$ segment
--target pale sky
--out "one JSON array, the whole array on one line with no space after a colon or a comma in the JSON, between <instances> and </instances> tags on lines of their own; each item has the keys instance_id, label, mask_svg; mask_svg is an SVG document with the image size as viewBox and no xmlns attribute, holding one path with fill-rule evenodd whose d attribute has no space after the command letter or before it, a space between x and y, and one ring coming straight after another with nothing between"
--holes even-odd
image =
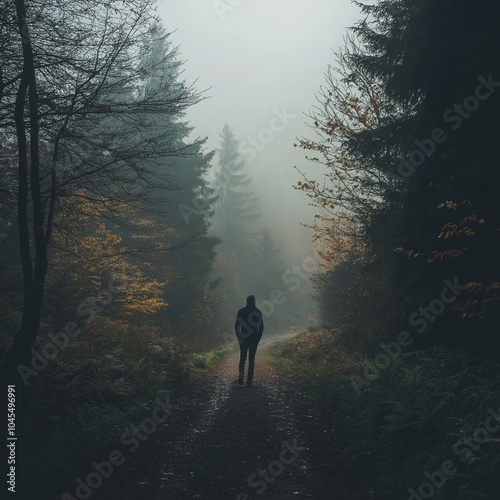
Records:
<instances>
[{"instance_id":1,"label":"pale sky","mask_svg":"<svg viewBox=\"0 0 500 500\"><path fill-rule=\"evenodd\" d=\"M211 98L193 107L187 114L197 136L209 136L209 148L213 149L219 146L219 133L226 122L230 125L241 143L249 174L255 181L256 194L260 196L265 220L278 237L283 239L288 250L304 244L304 232L299 222L311 222L313 213L307 206L309 200L305 195L292 189L292 185L300 179L294 165L302 169L308 167L303 151L292 146L298 136L314 137L314 133L307 125L305 115L315 103L315 94L324 81L324 73L334 61L333 52L340 46L348 28L361 18L359 9L346 0L160 0L159 13L167 30L173 32L171 40L180 47L180 59L185 61L185 76L188 83L198 79L196 86L199 91L211 87L207 94ZM318 178L323 172L317 171Z\"/></svg>"}]
</instances>

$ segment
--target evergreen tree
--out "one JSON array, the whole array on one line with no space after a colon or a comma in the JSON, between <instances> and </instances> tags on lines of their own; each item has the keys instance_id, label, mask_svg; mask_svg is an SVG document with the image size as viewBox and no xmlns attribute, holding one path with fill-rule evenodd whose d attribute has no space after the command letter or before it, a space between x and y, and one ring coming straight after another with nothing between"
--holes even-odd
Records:
<instances>
[{"instance_id":1,"label":"evergreen tree","mask_svg":"<svg viewBox=\"0 0 500 500\"><path fill-rule=\"evenodd\" d=\"M408 0L385 0L373 5L360 4L367 18L356 27L356 32L365 45L363 53L354 55L353 61L381 84L392 111L392 118L383 126L353 136L349 145L361 161L378 163L382 169L396 176L395 189L385 193L386 204L372 216L368 235L379 251L397 249L401 256L398 268L402 293L409 298L407 308L414 308L415 304L435 297L442 286L442 279L457 277L459 282L473 284L452 307L455 321L433 331L455 341L475 328L463 319L480 320L482 333L490 338L497 322L500 300L497 284L500 279L499 248L500 217L495 194L498 158L497 138L500 126L500 102L495 94L500 80L500 49L495 40L500 26L500 3L491 1L482 2L480 8L464 0L453 0L412 2ZM395 229L391 234L386 231L387 226ZM448 314L439 320L452 320Z\"/></svg>"},{"instance_id":2,"label":"evergreen tree","mask_svg":"<svg viewBox=\"0 0 500 500\"><path fill-rule=\"evenodd\" d=\"M201 331L200 325L194 327L191 321L199 304L206 300L206 287L213 288L210 277L218 239L212 235L209 219L215 199L213 190L209 187L206 177L213 156L212 152L205 152L206 139L188 140L194 129L182 120L185 114L182 110L173 108L169 115L150 116L149 133L154 135L154 130L159 136L169 130L168 135L176 154L168 158L162 158L154 164L158 178L168 185L169 189L157 189L154 202L160 202L162 217L159 223L166 224L173 229L166 237L170 246L181 247L165 253L159 260L168 267L170 281L165 290L164 299L169 306L165 312L168 323L176 330L182 322L186 330L192 328ZM143 60L145 65L154 69L144 84L142 91L145 95L163 97L167 91L173 99L187 86L181 78L182 64L178 59L178 50L171 46L161 25L157 24L150 39L145 43Z\"/></svg>"},{"instance_id":3,"label":"evergreen tree","mask_svg":"<svg viewBox=\"0 0 500 500\"><path fill-rule=\"evenodd\" d=\"M215 210L214 224L217 233L222 239L221 248L235 253L241 258L248 257L255 249L256 223L259 215L256 211L257 199L251 187L252 180L248 177L245 171L245 164L239 151L239 143L230 127L226 123L220 135L221 145L218 151L219 159L219 167L214 184L218 198Z\"/></svg>"},{"instance_id":4,"label":"evergreen tree","mask_svg":"<svg viewBox=\"0 0 500 500\"><path fill-rule=\"evenodd\" d=\"M219 281L219 287L226 299L219 316L227 319L224 324L224 328L231 331L234 323L232 318L227 318L227 310L236 310L241 306L247 295L251 294L255 281L255 275L259 272L256 265L258 228L257 198L251 186L252 182L245 171L245 164L239 151L239 143L230 127L226 123L220 135L221 144L218 150L218 168L213 185L216 195L216 203L214 207L213 223L215 232L221 240L214 268L215 275Z\"/></svg>"},{"instance_id":5,"label":"evergreen tree","mask_svg":"<svg viewBox=\"0 0 500 500\"><path fill-rule=\"evenodd\" d=\"M282 276L285 270L285 262L281 245L274 237L266 226L259 234L256 240L256 249L254 259L255 271L253 274L252 286L258 296L269 298L273 290L282 288Z\"/></svg>"},{"instance_id":6,"label":"evergreen tree","mask_svg":"<svg viewBox=\"0 0 500 500\"><path fill-rule=\"evenodd\" d=\"M269 308L273 311L269 322L272 327L270 330L277 331L294 324L295 313L291 304L294 300L294 294L285 288L283 284L283 275L286 269L286 263L284 258L282 245L272 234L270 230L266 227L261 231L257 240L257 246L255 258L255 269L253 285L254 293L262 300L266 300ZM269 302L273 303L272 309Z\"/></svg>"}]
</instances>

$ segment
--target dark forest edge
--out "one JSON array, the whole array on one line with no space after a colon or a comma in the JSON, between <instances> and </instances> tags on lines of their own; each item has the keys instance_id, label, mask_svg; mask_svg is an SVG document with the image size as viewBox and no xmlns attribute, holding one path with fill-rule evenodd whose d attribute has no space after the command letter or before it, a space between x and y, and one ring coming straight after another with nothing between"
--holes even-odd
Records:
<instances>
[{"instance_id":1,"label":"dark forest edge","mask_svg":"<svg viewBox=\"0 0 500 500\"><path fill-rule=\"evenodd\" d=\"M291 275L280 244L258 218L258 200L232 129L224 126L214 184L206 180L215 152L205 151L206 139L189 140L193 128L184 120L187 108L205 98L182 79L182 64L166 30L150 17L143 1L132 37L125 46L120 35L134 19L125 10L116 27L116 38L107 38L102 61L100 43L77 52L89 29L76 21L65 26L63 44L46 34L59 29L60 13L33 9L25 19L22 0L15 0L3 21L6 30L0 40L6 55L1 97L1 211L0 356L18 379L19 453L18 484L44 499L61 495L61 480L69 483L134 422L141 422L161 402L179 397L198 372L222 359L223 353L190 355L194 351L218 345L232 332L232 316L247 285L259 299L275 296L269 321L278 332L313 316L313 301L293 293ZM354 26L329 71L311 116L318 137L296 141L319 167L317 176L307 174L295 187L309 195L318 211L315 239L325 268L312 276L326 331L304 333L277 351L276 363L304 382L329 405L336 427L349 440L358 473L375 485L382 498L497 499L500 492L498 446L500 279L500 212L498 208L498 137L500 109L499 2L485 0L480 7L464 0L382 0L371 5L358 2L365 18ZM86 55L84 70L91 75L85 86L66 87L57 70L36 85L32 73L53 65L28 53L31 37L66 65L79 83L80 56ZM61 3L67 20L85 19L87 5L75 0ZM95 1L96 12L104 16L91 23L97 33L109 21ZM27 161L31 162L31 186L28 194ZM138 138L132 116L144 134Z\"/></svg>"},{"instance_id":2,"label":"dark forest edge","mask_svg":"<svg viewBox=\"0 0 500 500\"><path fill-rule=\"evenodd\" d=\"M325 405L335 431L342 436L346 449L351 456L354 472L353 491L365 484L371 485L375 491L374 498L384 500L432 498L439 499L468 500L474 498L495 498L499 490L500 396L498 357L481 348L452 350L443 346L426 347L415 350L393 348L391 361L385 364L352 347L349 338L357 333L346 328L329 330L310 328L283 344L273 347L269 355L276 366L288 379L299 385ZM365 384L361 385L360 380L366 375Z\"/></svg>"},{"instance_id":3,"label":"dark forest edge","mask_svg":"<svg viewBox=\"0 0 500 500\"><path fill-rule=\"evenodd\" d=\"M350 32L319 92L317 105L310 114L318 136L297 141L319 169L318 175L307 175L295 186L308 194L318 208L317 223L314 227L326 268L313 276L325 331L305 333L278 350L275 359L293 377L299 377L329 405L338 432L345 433L355 459L355 469L374 484L381 498L468 500L475 498L498 499L500 417L499 413L500 231L498 203L493 186L498 186L498 130L500 74L498 44L492 43L500 21L500 3L484 2L478 10L469 2L454 0L433 1L385 0L358 3L365 17Z\"/></svg>"},{"instance_id":4,"label":"dark forest edge","mask_svg":"<svg viewBox=\"0 0 500 500\"><path fill-rule=\"evenodd\" d=\"M17 411L17 428L22 438L19 442L17 451L19 462L16 494L20 498L39 499L60 498L64 491L75 492L75 478L88 476L90 463L106 460L110 451L122 446L134 447L134 438L130 430L132 426L139 427L144 420L152 417L157 407L164 410L158 413L161 419L175 409L180 398L208 371L216 367L237 345L229 343L209 351L195 352L172 337L164 336L150 325L143 325L109 319L97 319L91 326L86 327L85 334L69 343L54 359L48 360L45 368L41 355L35 363L37 374L27 376L25 385L16 385ZM41 354L45 343L41 339L34 349Z\"/></svg>"}]
</instances>

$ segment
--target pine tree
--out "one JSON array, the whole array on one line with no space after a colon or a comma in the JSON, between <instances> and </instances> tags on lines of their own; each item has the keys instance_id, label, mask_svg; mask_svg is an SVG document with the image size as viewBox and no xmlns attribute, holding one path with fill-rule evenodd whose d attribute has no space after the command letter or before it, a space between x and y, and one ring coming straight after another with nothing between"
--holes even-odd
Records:
<instances>
[{"instance_id":1,"label":"pine tree","mask_svg":"<svg viewBox=\"0 0 500 500\"><path fill-rule=\"evenodd\" d=\"M213 222L214 230L221 241L214 267L214 274L219 284L219 288L226 301L220 305L219 317L226 318L223 325L226 330L232 331L233 322L232 313L228 318L228 311L235 311L244 304L245 297L254 292L255 277L260 271L257 266L257 248L258 226L257 199L251 186L252 182L245 171L245 164L239 152L239 143L230 127L226 123L220 135L221 144L218 150L218 167L213 184L217 199L214 209Z\"/></svg>"},{"instance_id":2,"label":"pine tree","mask_svg":"<svg viewBox=\"0 0 500 500\"><path fill-rule=\"evenodd\" d=\"M255 250L256 223L259 214L256 212L257 200L251 187L252 182L245 172L245 164L239 151L239 143L230 127L226 123L220 135L221 145L218 151L219 159L219 166L214 185L218 198L215 210L214 222L217 234L222 238L221 248L234 252L243 257L247 256Z\"/></svg>"},{"instance_id":3,"label":"pine tree","mask_svg":"<svg viewBox=\"0 0 500 500\"><path fill-rule=\"evenodd\" d=\"M270 230L266 227L261 231L257 240L256 265L259 271L255 276L255 283L256 293L262 296L269 297L273 289L281 288L282 278L285 268L282 246L272 235Z\"/></svg>"},{"instance_id":4,"label":"pine tree","mask_svg":"<svg viewBox=\"0 0 500 500\"><path fill-rule=\"evenodd\" d=\"M213 287L210 277L218 239L212 235L209 219L212 213L215 196L206 179L206 175L213 157L213 152L205 152L206 139L189 140L194 128L183 120L185 113L174 108L170 114L150 117L150 129L160 136L168 131L168 136L176 153L171 157L165 157L154 163L157 175L169 189L158 189L155 193L155 200L159 202L163 213L159 221L173 228L168 237L169 246L181 245L181 248L165 253L159 260L168 266L171 280L164 293L164 298L169 307L164 311L169 324L173 327L178 327L181 321L187 324L195 309L205 298L207 286ZM163 28L158 23L152 32L153 36L144 45L143 61L146 67L155 68L145 81L142 93L164 99L164 93L169 93L173 99L187 86L182 79L182 64L178 59L178 50L171 45Z\"/></svg>"},{"instance_id":5,"label":"pine tree","mask_svg":"<svg viewBox=\"0 0 500 500\"><path fill-rule=\"evenodd\" d=\"M496 2L484 2L478 7L464 0L422 1L386 0L373 5L361 5L367 18L357 26L356 32L365 45L365 52L355 56L355 61L383 86L386 98L392 104L393 116L386 126L354 136L349 147L368 162L384 158L383 167L401 178L394 192L386 194L386 207L373 215L369 237L381 248L397 248L401 255L399 271L404 294L410 298L408 306L435 297L442 286L442 278L457 276L461 283L474 283L474 290L466 293L452 308L456 314L456 325L448 331L441 329L441 334L455 339L472 328L458 318L481 319L483 332L491 331L498 318L500 268L498 251L500 219L495 192L497 175L500 102L495 94L500 76L500 49L495 40L500 26L500 5ZM386 227L395 227L396 231L387 239Z\"/></svg>"}]
</instances>

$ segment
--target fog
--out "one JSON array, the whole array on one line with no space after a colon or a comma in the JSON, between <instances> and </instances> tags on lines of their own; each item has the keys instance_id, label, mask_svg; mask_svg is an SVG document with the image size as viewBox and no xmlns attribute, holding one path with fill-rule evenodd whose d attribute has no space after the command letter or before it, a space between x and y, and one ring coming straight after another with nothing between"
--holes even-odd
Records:
<instances>
[{"instance_id":1,"label":"fog","mask_svg":"<svg viewBox=\"0 0 500 500\"><path fill-rule=\"evenodd\" d=\"M311 223L315 210L308 206L308 200L304 193L294 190L292 186L301 177L294 166L306 171L310 169L303 150L293 147L296 138L301 136L314 137L314 131L309 128L306 114L315 103L315 95L323 81L323 75L333 60L333 50L340 46L347 29L360 17L359 10L348 0L292 0L240 1L235 0L211 1L187 0L180 2L160 2L159 12L166 29L173 32L171 39L179 47L181 60L185 60L184 73L187 82L195 82L198 90L208 89L205 94L208 99L190 108L187 115L196 136L208 136L208 149L216 149L219 145L219 134L224 124L228 123L241 143L241 148L249 174L254 179L256 194L260 197L259 207L266 225L284 242L288 257L294 261L299 260L310 243L310 234L300 223ZM268 133L272 127L276 132Z\"/></svg>"},{"instance_id":2,"label":"fog","mask_svg":"<svg viewBox=\"0 0 500 500\"><path fill-rule=\"evenodd\" d=\"M499 500L500 399L500 213L498 202L500 107L500 2L451 0L133 0L104 2L96 0L17 0L3 3L0 26L0 368L6 426L6 490L28 500L253 499L313 498L372 499Z\"/></svg>"}]
</instances>

